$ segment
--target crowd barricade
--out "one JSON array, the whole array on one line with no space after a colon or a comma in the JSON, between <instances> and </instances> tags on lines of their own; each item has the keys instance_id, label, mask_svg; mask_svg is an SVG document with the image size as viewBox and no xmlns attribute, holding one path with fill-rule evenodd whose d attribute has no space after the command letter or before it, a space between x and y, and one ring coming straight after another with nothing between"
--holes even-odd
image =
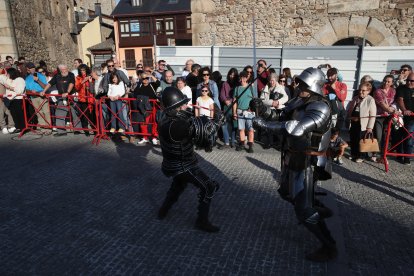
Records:
<instances>
[{"instance_id":1,"label":"crowd barricade","mask_svg":"<svg viewBox=\"0 0 414 276\"><path fill-rule=\"evenodd\" d=\"M28 131L36 132L40 129L61 129L75 131L82 131L87 132L92 131L96 134L92 142L94 144L99 133L99 111L98 103L93 96L85 96L86 101L93 105L93 108L88 117L87 113L88 105L86 102L86 108L82 110L81 105L82 103L78 101L78 96L70 95L64 98L58 94L46 94L42 97L37 93L31 93L27 92L23 102L23 108L26 127L19 133L19 138ZM45 115L42 110L45 104L49 112L49 116ZM89 127L82 127L82 120L86 121ZM52 99L56 99L56 103L50 100ZM38 119L36 123L35 117ZM38 122L43 120L43 123ZM37 100L36 104L33 103Z\"/></svg>"},{"instance_id":2,"label":"crowd barricade","mask_svg":"<svg viewBox=\"0 0 414 276\"><path fill-rule=\"evenodd\" d=\"M137 121L135 114L141 112L136 108L136 104L137 99L133 98L122 98L118 99L123 102L119 110L113 110L110 105L110 99L107 97L101 97L98 104L99 112L99 127L100 125L99 133L96 137L95 145L98 145L102 139L106 140L110 140L109 135L111 134L110 130L113 122L117 126L114 133L118 133L118 129L121 128L124 130L121 134L130 136L141 135L146 135L151 136L151 133L145 132L142 131L142 126L146 125L147 126L151 125L153 129L157 130L157 111L160 110L159 102L150 98L149 103L151 106L151 110L147 110L146 114L149 118L145 121ZM126 114L125 120L120 119Z\"/></svg>"},{"instance_id":3,"label":"crowd barricade","mask_svg":"<svg viewBox=\"0 0 414 276\"><path fill-rule=\"evenodd\" d=\"M414 139L414 134L409 132L407 128L401 123L399 119L399 115L392 115L388 123L385 143L384 148L384 152L383 156L385 168L386 173L389 169L389 165L387 160L387 156L402 157L414 157L414 154L412 154L400 153L396 152L397 148L402 146L404 142L408 139ZM393 126L393 120L394 118L394 123L396 123L399 128L400 133L401 137L396 141L392 141L393 143L391 147L389 147L390 139L391 134ZM409 116L414 116L414 114L413 114Z\"/></svg>"}]
</instances>

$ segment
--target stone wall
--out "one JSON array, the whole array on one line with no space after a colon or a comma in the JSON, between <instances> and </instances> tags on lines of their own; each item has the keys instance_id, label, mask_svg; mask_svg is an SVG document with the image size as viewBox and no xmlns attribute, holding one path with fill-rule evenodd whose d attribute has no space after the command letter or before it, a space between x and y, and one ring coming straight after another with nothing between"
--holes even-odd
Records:
<instances>
[{"instance_id":1,"label":"stone wall","mask_svg":"<svg viewBox=\"0 0 414 276\"><path fill-rule=\"evenodd\" d=\"M35 0L30 1L22 0L12 0L11 2L16 38L20 56L24 56L27 60L35 62L42 60L46 61L50 68L54 68L61 63L65 63L70 66L78 55L78 49L76 39L73 39L71 33L75 24L74 19L74 11L73 0L55 0L51 1Z\"/></svg>"},{"instance_id":2,"label":"stone wall","mask_svg":"<svg viewBox=\"0 0 414 276\"><path fill-rule=\"evenodd\" d=\"M252 46L252 19L254 13L256 25L256 41L258 46L307 45L331 45L340 40L350 37L366 37L369 43L374 46L403 45L414 45L414 0L298 0L294 1L286 0L277 1L273 0L192 0L193 45L246 46Z\"/></svg>"}]
</instances>

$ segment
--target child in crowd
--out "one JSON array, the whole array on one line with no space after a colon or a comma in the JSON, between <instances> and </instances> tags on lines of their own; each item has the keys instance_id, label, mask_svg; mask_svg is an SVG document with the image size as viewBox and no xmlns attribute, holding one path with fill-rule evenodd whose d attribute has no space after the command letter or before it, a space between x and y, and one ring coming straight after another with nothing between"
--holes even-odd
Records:
<instances>
[{"instance_id":1,"label":"child in crowd","mask_svg":"<svg viewBox=\"0 0 414 276\"><path fill-rule=\"evenodd\" d=\"M210 117L208 118L213 118L214 114L214 101L212 98L212 93L208 85L202 87L201 92L201 96L198 97L196 101L197 108L195 108L195 115L196 117L204 115Z\"/></svg>"},{"instance_id":2,"label":"child in crowd","mask_svg":"<svg viewBox=\"0 0 414 276\"><path fill-rule=\"evenodd\" d=\"M333 160L336 164L341 165L343 165L342 157L345 151L345 150L348 146L348 144L339 136L339 132L340 132L338 128L332 128L331 131L330 145L329 148L332 154Z\"/></svg>"},{"instance_id":3,"label":"child in crowd","mask_svg":"<svg viewBox=\"0 0 414 276\"><path fill-rule=\"evenodd\" d=\"M118 118L114 117L111 120L111 127L110 132L115 133L117 125L117 121L119 126L118 131L119 133L123 133L126 128L126 120L123 115L122 108L123 102L118 98L122 98L125 94L125 86L123 82L119 79L116 73L112 73L110 77L110 82L108 92L108 96L110 99L110 107L112 111Z\"/></svg>"}]
</instances>

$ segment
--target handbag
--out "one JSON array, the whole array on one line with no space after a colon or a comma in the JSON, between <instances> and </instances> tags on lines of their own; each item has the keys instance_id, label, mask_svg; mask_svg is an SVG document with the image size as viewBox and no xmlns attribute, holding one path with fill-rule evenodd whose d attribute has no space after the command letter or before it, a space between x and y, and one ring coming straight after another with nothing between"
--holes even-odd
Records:
<instances>
[{"instance_id":1,"label":"handbag","mask_svg":"<svg viewBox=\"0 0 414 276\"><path fill-rule=\"evenodd\" d=\"M363 139L360 139L359 146L359 151L362 152L377 152L381 151L379 149L378 140L373 137L373 133L366 133Z\"/></svg>"}]
</instances>

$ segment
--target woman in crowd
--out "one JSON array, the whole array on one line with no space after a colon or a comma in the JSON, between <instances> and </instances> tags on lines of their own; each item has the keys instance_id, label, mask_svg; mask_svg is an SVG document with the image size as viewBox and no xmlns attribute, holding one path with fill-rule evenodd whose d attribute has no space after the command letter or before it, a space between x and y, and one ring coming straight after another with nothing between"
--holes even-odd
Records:
<instances>
[{"instance_id":1,"label":"woman in crowd","mask_svg":"<svg viewBox=\"0 0 414 276\"><path fill-rule=\"evenodd\" d=\"M395 102L395 98L396 92L393 86L394 80L393 75L386 75L383 79L381 87L377 89L374 93L374 97L377 109L377 114L384 117L377 117L375 123L374 131L380 147L381 153L382 155L384 144L383 138L384 132L384 126L387 126L389 118L387 116L391 114L398 113L397 107ZM373 156L373 161L376 161L376 155ZM395 137L395 134L392 136Z\"/></svg>"},{"instance_id":2,"label":"woman in crowd","mask_svg":"<svg viewBox=\"0 0 414 276\"><path fill-rule=\"evenodd\" d=\"M190 87L186 85L185 78L183 77L177 77L176 82L177 87L186 97L190 99L190 104L192 101L192 92ZM193 108L189 105L188 104L188 108L192 109Z\"/></svg>"},{"instance_id":3,"label":"woman in crowd","mask_svg":"<svg viewBox=\"0 0 414 276\"><path fill-rule=\"evenodd\" d=\"M201 116L206 116L212 119L214 115L214 102L212 98L212 94L210 89L208 85L206 85L201 88L201 96L198 97L196 101L195 115L196 117Z\"/></svg>"},{"instance_id":4,"label":"woman in crowd","mask_svg":"<svg viewBox=\"0 0 414 276\"><path fill-rule=\"evenodd\" d=\"M117 126L118 122L118 133L124 133L126 128L126 119L123 114L122 108L125 108L121 99L125 94L125 86L123 82L119 79L116 73L111 73L110 78L110 82L108 90L108 96L110 100L110 107L112 111L111 126L110 133L115 133ZM116 114L116 118L114 114Z\"/></svg>"},{"instance_id":5,"label":"woman in crowd","mask_svg":"<svg viewBox=\"0 0 414 276\"><path fill-rule=\"evenodd\" d=\"M264 104L272 109L282 109L286 106L283 105L288 101L289 98L284 86L278 83L278 78L277 74L272 73L269 77L269 81L262 92L260 97L263 101ZM267 134L267 140L263 148L270 148L273 143L273 135L270 131Z\"/></svg>"},{"instance_id":6,"label":"woman in crowd","mask_svg":"<svg viewBox=\"0 0 414 276\"><path fill-rule=\"evenodd\" d=\"M200 70L200 75L203 81L197 85L197 97L201 96L201 90L205 85L209 86L209 89L212 93L212 97L214 101L215 105L216 103L219 108L220 104L219 99L219 94L218 87L215 81L211 79L211 71L209 67L205 67Z\"/></svg>"},{"instance_id":7,"label":"woman in crowd","mask_svg":"<svg viewBox=\"0 0 414 276\"><path fill-rule=\"evenodd\" d=\"M91 71L89 67L85 64L81 64L78 68L78 74L75 79L75 88L78 94L78 105L80 110L79 115L83 129L88 129L88 122L93 129L96 125L95 114L95 110L94 106L95 100L94 95L90 92L90 88L94 81L91 75ZM88 130L84 130L85 135L89 136L90 134Z\"/></svg>"},{"instance_id":8,"label":"woman in crowd","mask_svg":"<svg viewBox=\"0 0 414 276\"><path fill-rule=\"evenodd\" d=\"M24 93L25 89L25 80L20 76L20 72L16 69L12 67L7 69L7 79L1 84L6 88L5 99L3 99L4 103L9 109L14 121L15 126L8 130L10 133L22 131L25 127L25 124L23 108L23 98L22 94Z\"/></svg>"},{"instance_id":9,"label":"woman in crowd","mask_svg":"<svg viewBox=\"0 0 414 276\"><path fill-rule=\"evenodd\" d=\"M362 155L359 149L359 143L360 139L364 138L366 134L373 133L373 129L375 124L375 118L377 111L374 98L368 95L373 87L369 82L365 82L360 84L359 89L359 95L354 97L348 106L348 117L351 121L350 134L351 156L353 160L358 163L363 162Z\"/></svg>"},{"instance_id":10,"label":"woman in crowd","mask_svg":"<svg viewBox=\"0 0 414 276\"><path fill-rule=\"evenodd\" d=\"M154 123L155 119L150 114L152 107L149 100L158 100L156 90L160 86L160 82L154 75L152 69L148 68L147 67L147 71L141 74L141 84L134 89L133 93L133 97L138 100L131 102L132 115L133 126L134 132L138 132L138 122L142 122L141 126L141 130L143 134L143 139L137 143L140 144L144 144L149 142L149 138L152 137L152 144L157 146L158 142L158 134L157 129L155 125L151 124L151 119ZM132 143L135 139L131 137Z\"/></svg>"},{"instance_id":11,"label":"woman in crowd","mask_svg":"<svg viewBox=\"0 0 414 276\"><path fill-rule=\"evenodd\" d=\"M248 76L248 83L252 82L254 80L253 67L250 65L248 65L244 67L243 71L247 72Z\"/></svg>"},{"instance_id":12,"label":"woman in crowd","mask_svg":"<svg viewBox=\"0 0 414 276\"><path fill-rule=\"evenodd\" d=\"M226 120L222 127L223 136L224 144L223 148L229 147L229 146L233 147L236 142L236 132L237 126L232 120L232 111L226 111L229 109L233 99L234 88L238 86L239 82L238 81L238 72L236 68L231 68L227 74L227 80L223 84L222 88L220 92L220 101L223 107L223 111L226 112ZM231 137L231 142L229 141Z\"/></svg>"}]
</instances>

